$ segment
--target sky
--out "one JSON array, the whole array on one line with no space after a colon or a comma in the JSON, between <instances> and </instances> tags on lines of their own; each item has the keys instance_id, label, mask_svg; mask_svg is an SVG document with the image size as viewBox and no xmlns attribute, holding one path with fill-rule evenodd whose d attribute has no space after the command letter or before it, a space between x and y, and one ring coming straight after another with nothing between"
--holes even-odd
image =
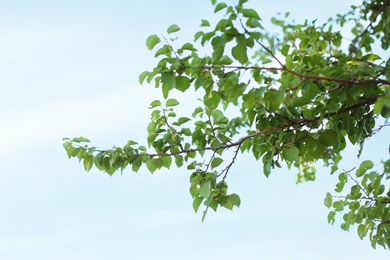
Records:
<instances>
[{"instance_id":1,"label":"sky","mask_svg":"<svg viewBox=\"0 0 390 260\"><path fill-rule=\"evenodd\" d=\"M327 224L328 209L322 204L326 193L333 190L338 176L329 176L329 170L320 164L316 182L295 185L294 172L285 169L274 171L268 179L261 173L262 165L250 156L241 154L229 175L229 190L241 196L242 206L231 211L219 209L217 213L209 212L205 222L201 223L201 213L195 214L192 208L192 199L189 193L189 172L184 169L162 170L151 175L144 167L136 174L129 169L111 176L93 169L87 174L77 160L69 160L62 146L62 137L86 136L96 145L107 148L125 144L128 139L146 141L146 127L151 114L148 108L151 101L161 98L160 90L138 83L138 75L145 70L151 70L157 61L144 44L150 34L164 34L168 26L175 23L181 27L179 34L182 40L191 41L193 34L199 30L200 19L217 20L209 1L156 1L135 1L113 0L109 1L3 0L0 4L0 134L0 259L141 259L225 259L387 259L390 253L381 249L373 250L368 240L360 241L354 227L348 232L340 230L338 221L334 226ZM350 4L359 1L320 1L313 5L311 1L251 1L270 30L275 29L266 22L278 12L289 11L296 20L324 18L344 10ZM369 140L361 158L375 160L376 164L387 155L388 144L380 141L388 136L390 130L384 129ZM344 152L344 161L340 168L350 169L362 161L356 158L356 147ZM193 96L173 94L182 104L181 111L192 111Z\"/></svg>"}]
</instances>

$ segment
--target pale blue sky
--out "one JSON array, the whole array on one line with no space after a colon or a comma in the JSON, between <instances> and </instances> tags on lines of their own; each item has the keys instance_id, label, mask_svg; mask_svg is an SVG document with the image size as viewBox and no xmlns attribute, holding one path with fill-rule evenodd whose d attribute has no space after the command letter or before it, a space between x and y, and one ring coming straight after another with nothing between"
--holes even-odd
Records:
<instances>
[{"instance_id":1,"label":"pale blue sky","mask_svg":"<svg viewBox=\"0 0 390 260\"><path fill-rule=\"evenodd\" d=\"M387 259L390 253L380 249L374 251L367 241L360 241L353 227L350 232L341 231L337 223L333 226L327 224L327 210L323 204L325 193L333 189L337 176L328 177L328 169L318 168L317 182L295 185L294 172L286 169L274 172L268 180L261 174L262 165L249 156L242 155L232 169L228 180L231 191L240 194L243 206L231 212L221 208L217 214L210 212L205 222L201 223L201 215L193 212L189 188L189 173L184 169L158 172L151 176L144 168L137 175L129 170L111 177L94 169L88 174L77 161L68 159L62 145L62 137L87 136L94 144L104 147L123 144L129 139L144 141L149 115L148 104L161 95L152 86L138 85L138 74L154 67L153 53L146 49L145 40L148 35L165 33L168 26L176 22L181 28L180 37L191 40L202 18L216 21L209 1L84 1L2 0L0 4L0 85L1 92L0 113L1 124L0 177L0 259L144 259L225 259ZM313 1L252 1L263 19L267 20L278 11L289 11L297 19L323 17L343 10L351 1L321 1L312 5ZM390 133L386 129L370 140L363 158L373 158L378 162L387 155L387 143L379 142ZM345 154L344 168L351 169L358 161L352 149ZM193 104L192 96L176 95L185 104Z\"/></svg>"}]
</instances>

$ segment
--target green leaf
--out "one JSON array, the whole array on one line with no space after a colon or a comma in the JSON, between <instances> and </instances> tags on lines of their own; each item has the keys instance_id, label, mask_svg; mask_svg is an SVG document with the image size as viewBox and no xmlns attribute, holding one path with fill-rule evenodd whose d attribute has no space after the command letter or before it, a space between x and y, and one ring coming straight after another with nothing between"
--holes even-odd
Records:
<instances>
[{"instance_id":1,"label":"green leaf","mask_svg":"<svg viewBox=\"0 0 390 260\"><path fill-rule=\"evenodd\" d=\"M370 169L374 167L374 163L370 160L366 160L364 161L360 164L360 168Z\"/></svg>"},{"instance_id":2,"label":"green leaf","mask_svg":"<svg viewBox=\"0 0 390 260\"><path fill-rule=\"evenodd\" d=\"M159 158L162 159L163 164L161 165L164 167L168 169L169 169L172 163L172 157L170 156L166 156Z\"/></svg>"},{"instance_id":3,"label":"green leaf","mask_svg":"<svg viewBox=\"0 0 390 260\"><path fill-rule=\"evenodd\" d=\"M335 220L336 211L335 213L335 211L331 211L330 213L329 211L328 218L328 223L333 224L334 224Z\"/></svg>"},{"instance_id":4,"label":"green leaf","mask_svg":"<svg viewBox=\"0 0 390 260\"><path fill-rule=\"evenodd\" d=\"M288 54L290 48L291 47L287 44L283 46L281 52L282 55L286 57Z\"/></svg>"},{"instance_id":5,"label":"green leaf","mask_svg":"<svg viewBox=\"0 0 390 260\"><path fill-rule=\"evenodd\" d=\"M190 180L192 185L197 185L202 181L203 177L202 175L197 172L194 173L195 176Z\"/></svg>"},{"instance_id":6,"label":"green leaf","mask_svg":"<svg viewBox=\"0 0 390 260\"><path fill-rule=\"evenodd\" d=\"M357 232L360 239L363 240L364 236L365 237L367 233L366 225L362 224L361 223L358 227Z\"/></svg>"},{"instance_id":7,"label":"green leaf","mask_svg":"<svg viewBox=\"0 0 390 260\"><path fill-rule=\"evenodd\" d=\"M158 106L161 106L161 102L159 100L155 100L150 103L150 108L149 106L150 109Z\"/></svg>"},{"instance_id":8,"label":"green leaf","mask_svg":"<svg viewBox=\"0 0 390 260\"><path fill-rule=\"evenodd\" d=\"M221 10L227 7L227 4L222 2L220 3L218 3L214 10L214 13L216 13Z\"/></svg>"},{"instance_id":9,"label":"green leaf","mask_svg":"<svg viewBox=\"0 0 390 260\"><path fill-rule=\"evenodd\" d=\"M174 24L170 26L169 26L167 30L167 33L170 34L176 32L180 30L180 27L175 24Z\"/></svg>"},{"instance_id":10,"label":"green leaf","mask_svg":"<svg viewBox=\"0 0 390 260\"><path fill-rule=\"evenodd\" d=\"M193 208L196 213L197 213L199 207L204 199L203 197L196 197L193 201Z\"/></svg>"},{"instance_id":11,"label":"green leaf","mask_svg":"<svg viewBox=\"0 0 390 260\"><path fill-rule=\"evenodd\" d=\"M180 104L176 99L168 99L166 102L166 107L171 107L176 106Z\"/></svg>"},{"instance_id":12,"label":"green leaf","mask_svg":"<svg viewBox=\"0 0 390 260\"><path fill-rule=\"evenodd\" d=\"M262 158L263 164L263 170L266 177L268 177L269 176L271 172L272 158L272 154L271 152L267 152Z\"/></svg>"},{"instance_id":13,"label":"green leaf","mask_svg":"<svg viewBox=\"0 0 390 260\"><path fill-rule=\"evenodd\" d=\"M356 171L356 176L359 177L363 176L366 172L366 170L373 168L374 165L372 161L370 160L366 160L361 163L359 167Z\"/></svg>"},{"instance_id":14,"label":"green leaf","mask_svg":"<svg viewBox=\"0 0 390 260\"><path fill-rule=\"evenodd\" d=\"M182 76L180 76L180 75L176 77L176 89L180 90L180 91L184 92L189 88L191 83L190 84L190 79L188 77Z\"/></svg>"},{"instance_id":15,"label":"green leaf","mask_svg":"<svg viewBox=\"0 0 390 260\"><path fill-rule=\"evenodd\" d=\"M147 129L148 133L152 133L155 132L157 125L157 123L155 122L150 122L147 127Z\"/></svg>"},{"instance_id":16,"label":"green leaf","mask_svg":"<svg viewBox=\"0 0 390 260\"><path fill-rule=\"evenodd\" d=\"M154 162L153 158L151 158L146 161L146 165L149 171L152 173L155 171L156 171L157 168Z\"/></svg>"},{"instance_id":17,"label":"green leaf","mask_svg":"<svg viewBox=\"0 0 390 260\"><path fill-rule=\"evenodd\" d=\"M223 161L223 159L216 157L212 160L211 164L211 168L213 169L219 166Z\"/></svg>"},{"instance_id":18,"label":"green leaf","mask_svg":"<svg viewBox=\"0 0 390 260\"><path fill-rule=\"evenodd\" d=\"M199 190L201 196L206 199L209 197L210 193L210 185L211 187L210 181L206 181L206 182L202 184Z\"/></svg>"},{"instance_id":19,"label":"green leaf","mask_svg":"<svg viewBox=\"0 0 390 260\"><path fill-rule=\"evenodd\" d=\"M137 173L142 164L142 157L137 157L131 162L132 170L133 171Z\"/></svg>"},{"instance_id":20,"label":"green leaf","mask_svg":"<svg viewBox=\"0 0 390 260\"><path fill-rule=\"evenodd\" d=\"M193 45L192 43L185 43L181 48L181 50L185 50L194 51L196 50Z\"/></svg>"},{"instance_id":21,"label":"green leaf","mask_svg":"<svg viewBox=\"0 0 390 260\"><path fill-rule=\"evenodd\" d=\"M64 143L63 146L67 152L71 147L73 147L71 142L68 141Z\"/></svg>"},{"instance_id":22,"label":"green leaf","mask_svg":"<svg viewBox=\"0 0 390 260\"><path fill-rule=\"evenodd\" d=\"M139 77L139 83L142 85L143 82L146 77L149 76L150 72L146 71L145 71L141 73Z\"/></svg>"},{"instance_id":23,"label":"green leaf","mask_svg":"<svg viewBox=\"0 0 390 260\"><path fill-rule=\"evenodd\" d=\"M155 45L157 45L160 41L159 37L157 35L153 34L148 37L146 41L146 45L149 50L152 50L153 49Z\"/></svg>"},{"instance_id":24,"label":"green leaf","mask_svg":"<svg viewBox=\"0 0 390 260\"><path fill-rule=\"evenodd\" d=\"M232 193L234 194L230 194L228 197L228 199L234 206L239 207L241 203L240 197L236 194Z\"/></svg>"},{"instance_id":25,"label":"green leaf","mask_svg":"<svg viewBox=\"0 0 390 260\"><path fill-rule=\"evenodd\" d=\"M175 163L178 168L180 168L183 164L183 157L180 155L179 155L175 157Z\"/></svg>"},{"instance_id":26,"label":"green leaf","mask_svg":"<svg viewBox=\"0 0 390 260\"><path fill-rule=\"evenodd\" d=\"M248 60L247 51L245 43L245 37L242 36L243 40L238 41L236 46L232 48L232 56L238 61L242 64L246 63Z\"/></svg>"},{"instance_id":27,"label":"green leaf","mask_svg":"<svg viewBox=\"0 0 390 260\"><path fill-rule=\"evenodd\" d=\"M299 153L299 149L296 147L292 147L288 149L283 151L282 153L283 157L285 160L293 162L294 161L298 161Z\"/></svg>"},{"instance_id":28,"label":"green leaf","mask_svg":"<svg viewBox=\"0 0 390 260\"><path fill-rule=\"evenodd\" d=\"M222 65L229 65L233 63L233 61L229 56L225 55L223 55L220 60L219 63Z\"/></svg>"},{"instance_id":29,"label":"green leaf","mask_svg":"<svg viewBox=\"0 0 390 260\"><path fill-rule=\"evenodd\" d=\"M203 19L201 21L201 25L199 26L205 27L209 27L210 25L210 24L207 20Z\"/></svg>"},{"instance_id":30,"label":"green leaf","mask_svg":"<svg viewBox=\"0 0 390 260\"><path fill-rule=\"evenodd\" d=\"M242 13L244 17L249 18L255 18L260 20L260 18L258 14L255 10L251 9L242 9L241 12Z\"/></svg>"},{"instance_id":31,"label":"green leaf","mask_svg":"<svg viewBox=\"0 0 390 260\"><path fill-rule=\"evenodd\" d=\"M328 208L330 208L332 205L332 197L330 193L328 192L326 195L324 202L325 206Z\"/></svg>"},{"instance_id":32,"label":"green leaf","mask_svg":"<svg viewBox=\"0 0 390 260\"><path fill-rule=\"evenodd\" d=\"M90 140L86 138L82 137L77 137L79 138L73 138L72 141L73 142L79 143L84 142L90 142Z\"/></svg>"},{"instance_id":33,"label":"green leaf","mask_svg":"<svg viewBox=\"0 0 390 260\"><path fill-rule=\"evenodd\" d=\"M279 91L275 89L270 89L266 91L264 95L265 102L265 106L267 110L271 112L279 110L279 108L282 103L284 99L284 93L283 89L280 89Z\"/></svg>"},{"instance_id":34,"label":"green leaf","mask_svg":"<svg viewBox=\"0 0 390 260\"><path fill-rule=\"evenodd\" d=\"M87 172L92 168L93 164L93 156L88 154L88 155L85 156L84 159L83 163L85 171L87 171Z\"/></svg>"},{"instance_id":35,"label":"green leaf","mask_svg":"<svg viewBox=\"0 0 390 260\"><path fill-rule=\"evenodd\" d=\"M170 71L171 72L165 72L161 74L161 82L163 83L162 90L165 98L167 97L170 90L176 87L176 82L175 78L174 73Z\"/></svg>"},{"instance_id":36,"label":"green leaf","mask_svg":"<svg viewBox=\"0 0 390 260\"><path fill-rule=\"evenodd\" d=\"M178 120L178 124L181 125L191 120L190 118L184 117L180 117Z\"/></svg>"},{"instance_id":37,"label":"green leaf","mask_svg":"<svg viewBox=\"0 0 390 260\"><path fill-rule=\"evenodd\" d=\"M334 147L338 145L338 134L335 130L327 129L328 130L324 130L320 135L318 139L320 144L324 145L325 146L332 146Z\"/></svg>"},{"instance_id":38,"label":"green leaf","mask_svg":"<svg viewBox=\"0 0 390 260\"><path fill-rule=\"evenodd\" d=\"M202 219L201 219L203 223L204 221L204 220L207 214L208 208L207 206L206 211L205 209L202 215Z\"/></svg>"}]
</instances>

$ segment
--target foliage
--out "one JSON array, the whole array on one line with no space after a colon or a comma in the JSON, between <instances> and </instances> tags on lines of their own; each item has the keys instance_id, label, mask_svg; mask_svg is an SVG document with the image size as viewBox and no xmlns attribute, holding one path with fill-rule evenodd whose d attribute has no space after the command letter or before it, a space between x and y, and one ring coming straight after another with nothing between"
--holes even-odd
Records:
<instances>
[{"instance_id":1,"label":"foliage","mask_svg":"<svg viewBox=\"0 0 390 260\"><path fill-rule=\"evenodd\" d=\"M177 167L186 167L190 173L190 193L193 198L193 207L196 212L203 203L205 208L202 220L210 207L215 211L221 206L230 209L241 204L238 194L228 194L227 175L241 152L252 153L254 158L262 161L264 175L269 176L273 168L280 167L283 162L298 169L297 182L316 180L314 162L321 160L331 168L331 175L337 171L342 152L349 142L354 145L360 145L360 155L364 142L377 131L379 122L386 122L390 114L390 58L386 60L373 51L379 44L386 51L390 44L390 6L388 0L364 0L360 6L352 6L350 12L330 19L322 24L306 21L300 24L289 22L288 15L272 18L272 23L280 29L278 34L272 35L263 28L258 13L245 5L246 0L240 0L235 6L213 0L214 12L222 17L213 28L208 20L201 20L202 30L195 34L194 41L175 47L176 39L168 39L153 34L146 39L147 48L155 51L155 57L159 59L154 70L142 72L139 78L141 84L145 81L161 89L165 101L155 100L150 104L151 120L147 127L147 147L131 140L125 146L104 150L84 144L90 140L83 138L65 139L64 146L69 157L76 157L83 162L85 170L89 171L94 166L111 175L118 170L122 171L129 166L136 173L143 164L152 173L161 168L170 168L173 162ZM390 160L383 162L384 168L383 173L373 169L373 161L363 161L352 177L351 171L341 171L335 192L342 193L347 182L354 184L346 195L326 195L325 204L331 210L327 219L333 225L336 213L344 213L341 228L347 231L351 225L357 224L358 237L363 238L368 235L373 247L378 244L386 248L390 248ZM194 90L202 96L200 106L195 107L191 115L178 116L174 109L180 102L168 96L175 91L186 92ZM180 31L180 26L172 25L167 30L167 35L176 34ZM202 48L211 46L212 51L209 55L201 55ZM227 109L235 111L236 117L228 116Z\"/></svg>"}]
</instances>

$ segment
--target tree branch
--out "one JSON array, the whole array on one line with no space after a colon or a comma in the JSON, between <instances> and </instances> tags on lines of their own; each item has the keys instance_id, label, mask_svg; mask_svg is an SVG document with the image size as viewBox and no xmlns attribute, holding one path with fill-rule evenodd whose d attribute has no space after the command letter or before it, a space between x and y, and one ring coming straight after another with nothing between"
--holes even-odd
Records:
<instances>
[{"instance_id":1,"label":"tree branch","mask_svg":"<svg viewBox=\"0 0 390 260\"><path fill-rule=\"evenodd\" d=\"M284 71L295 75L302 79L310 79L322 81L329 81L342 83L348 85L362 85L383 84L390 85L390 81L382 79L368 80L362 80L348 79L329 77L313 75L306 75L287 68L283 66L282 68L276 67L269 67L247 66L232 66L234 65L218 66L213 65L209 66L200 66L196 67L190 66L184 66L183 69L199 69L208 70L223 69L246 70L256 70L279 71Z\"/></svg>"},{"instance_id":2,"label":"tree branch","mask_svg":"<svg viewBox=\"0 0 390 260\"><path fill-rule=\"evenodd\" d=\"M349 55L353 55L352 54L356 49L356 45L360 38L366 33L367 33L369 28L373 26L371 25L376 21L378 17L384 10L388 5L390 0L386 0L381 7L377 12L373 18L363 31L352 41L351 46L349 51Z\"/></svg>"},{"instance_id":3,"label":"tree branch","mask_svg":"<svg viewBox=\"0 0 390 260\"><path fill-rule=\"evenodd\" d=\"M318 116L311 118L302 119L296 120L291 120L290 123L277 126L273 127L245 136L241 138L237 141L226 144L213 147L211 146L200 148L186 149L188 150L183 149L178 152L174 153L138 153L129 155L132 157L156 157L175 156L183 154L187 154L192 152L209 151L217 151L222 149L226 150L232 147L240 147L243 142L247 140L252 138L270 133L278 130L287 129L291 127L301 127L314 122L340 114L353 110L357 108L369 105L374 104L377 98L378 97L373 97L349 107L343 108L336 112L328 113L322 116Z\"/></svg>"}]
</instances>

